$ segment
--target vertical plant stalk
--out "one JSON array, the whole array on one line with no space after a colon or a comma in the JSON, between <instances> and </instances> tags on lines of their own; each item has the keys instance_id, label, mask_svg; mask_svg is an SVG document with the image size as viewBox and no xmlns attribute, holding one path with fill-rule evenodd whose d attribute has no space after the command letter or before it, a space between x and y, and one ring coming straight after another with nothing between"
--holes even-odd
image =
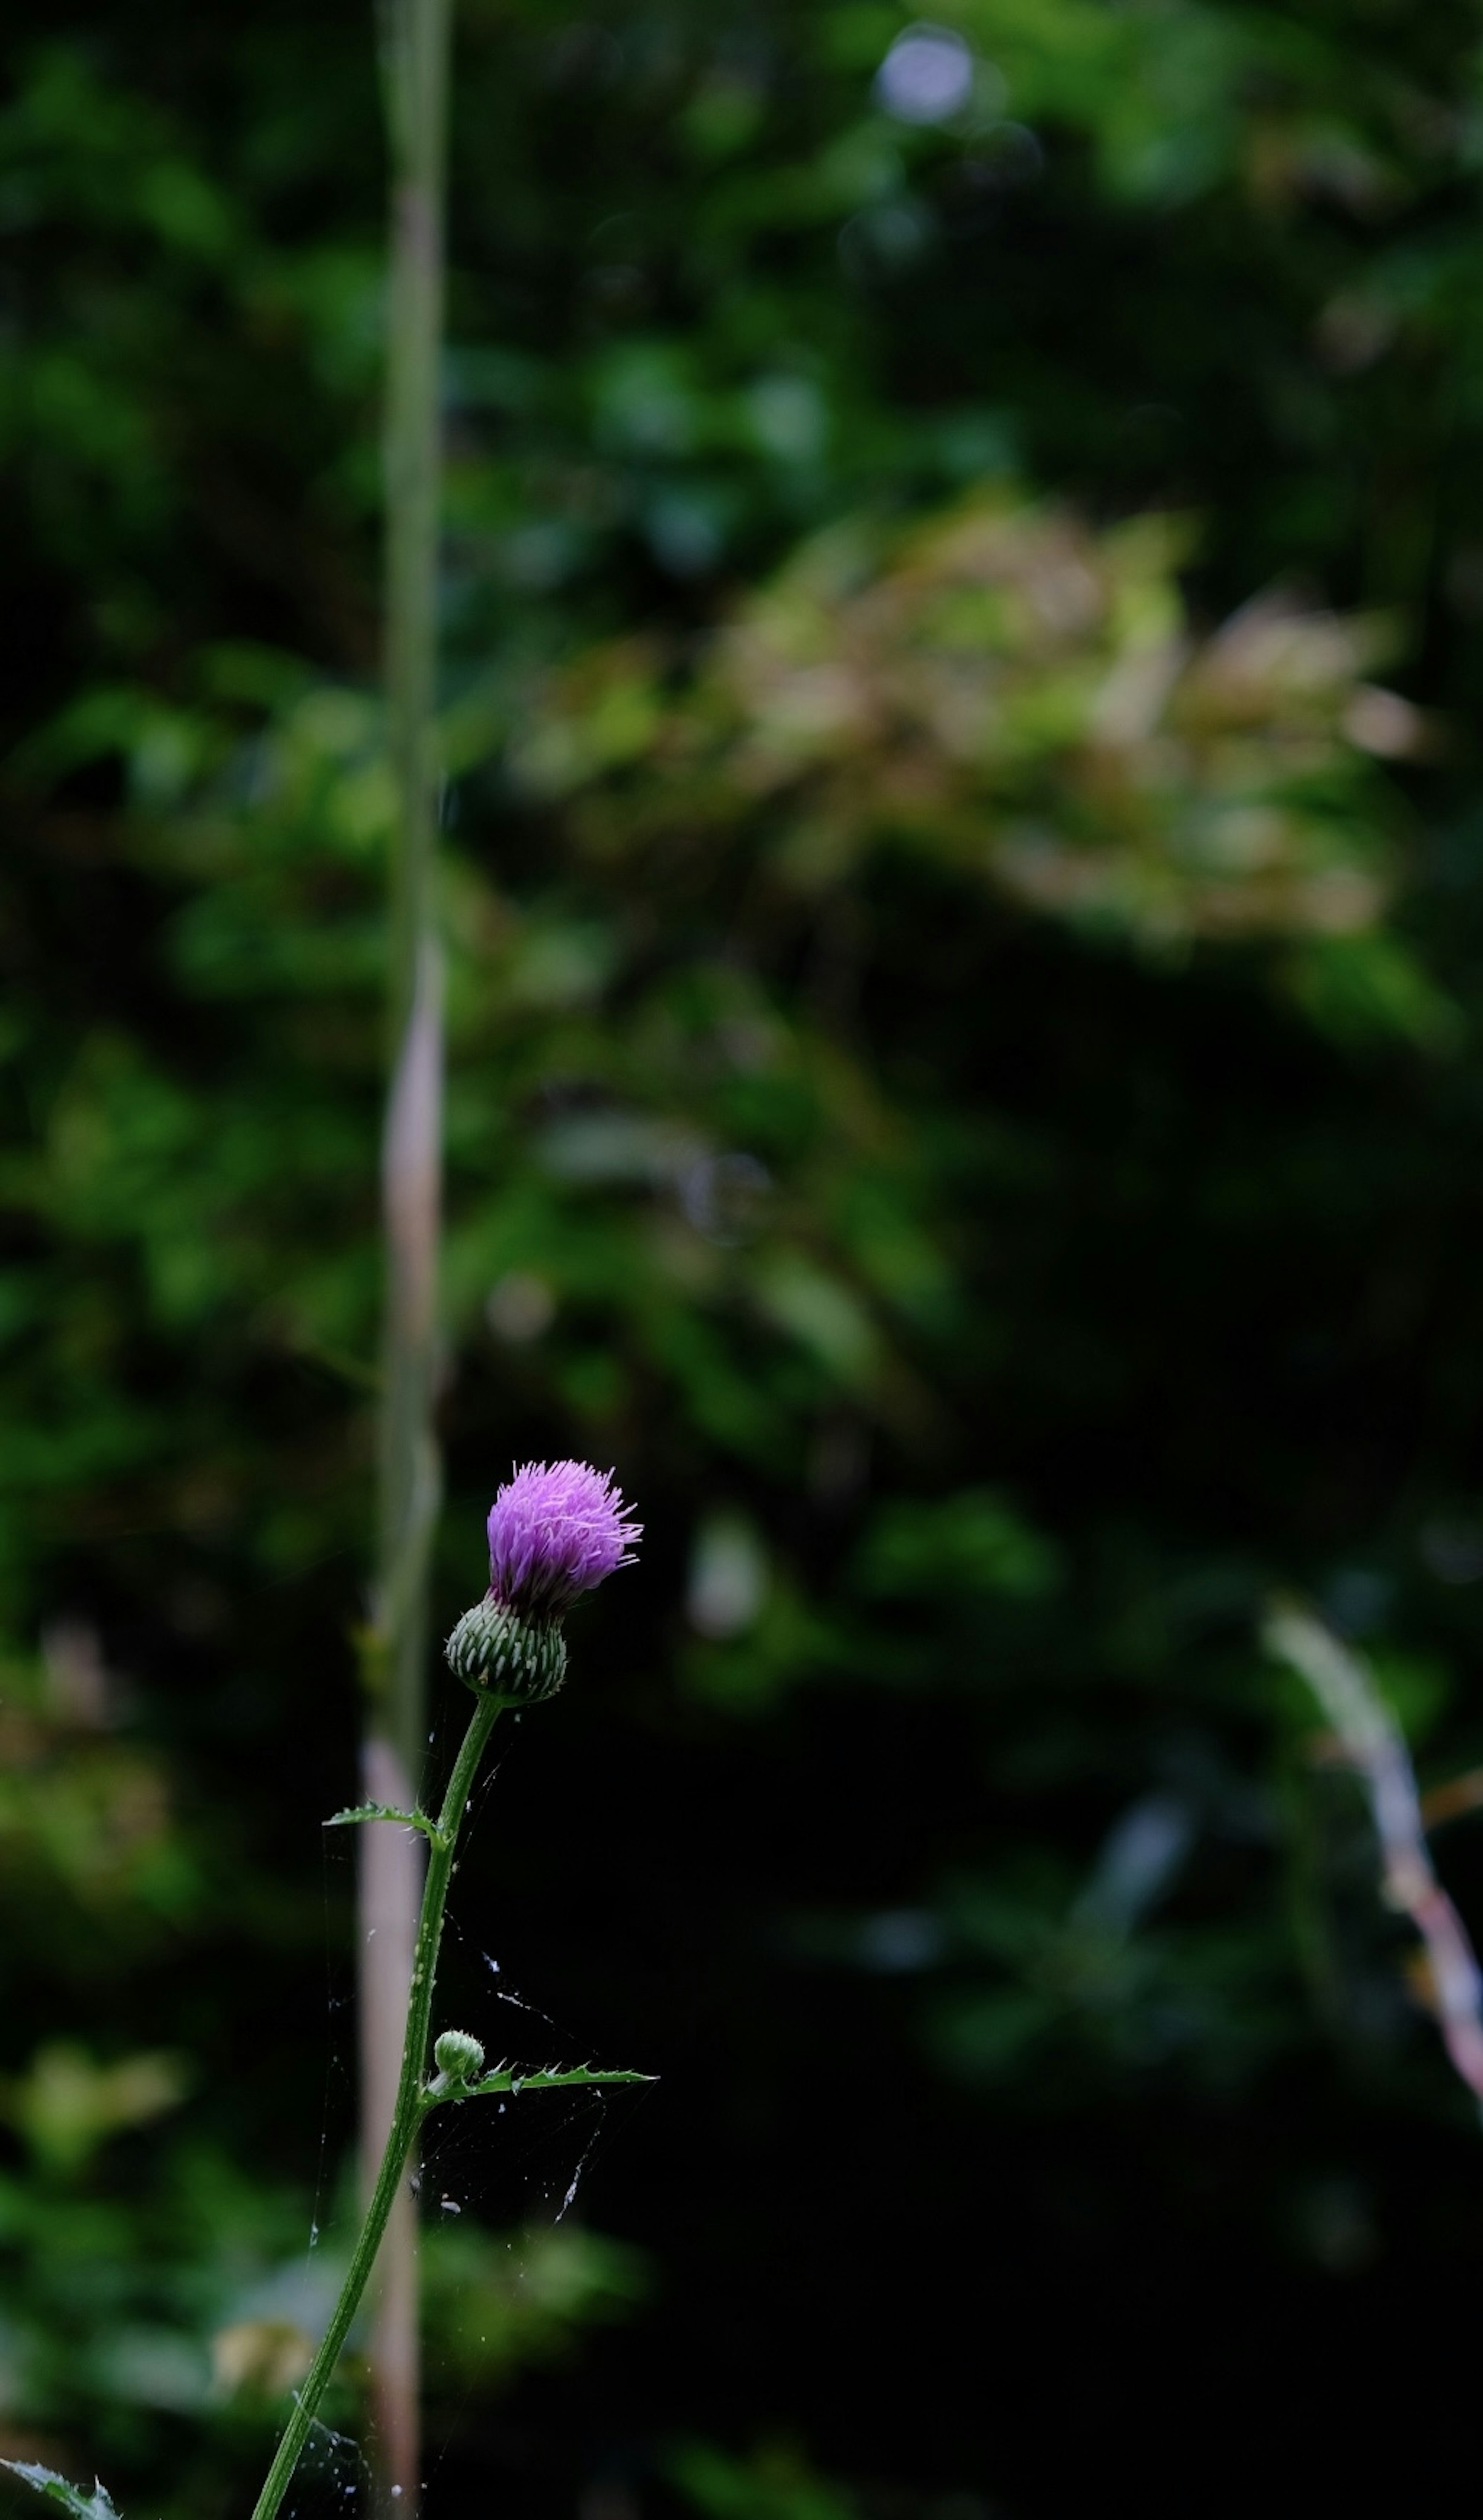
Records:
<instances>
[{"instance_id":1,"label":"vertical plant stalk","mask_svg":"<svg viewBox=\"0 0 1483 2520\"><path fill-rule=\"evenodd\" d=\"M1483 1978L1464 1926L1432 1867L1415 1777L1406 1745L1367 1668L1310 1613L1288 1602L1273 1608L1264 1627L1267 1645L1308 1684L1367 1789L1381 1856L1383 1892L1388 1903L1411 1919L1424 1947L1435 2012L1449 2057L1461 2079L1483 2104Z\"/></svg>"},{"instance_id":2,"label":"vertical plant stalk","mask_svg":"<svg viewBox=\"0 0 1483 2520\"><path fill-rule=\"evenodd\" d=\"M441 961L436 922L437 764L434 747L440 447L438 380L443 299L443 210L451 0L382 0L382 34L391 184L385 426L385 697L395 808L388 911L391 1071L382 1160L386 1281L379 1447L380 1511L362 1778L368 1801L410 1808L425 1735L428 1567L441 1485L434 1427L443 1071ZM413 1831L367 1829L362 1841L359 1947L363 2182L371 2191L404 2075L403 2040L422 1870L422 1843ZM394 2181L370 2362L382 2509L413 2513L419 2485L419 2353L415 2209L406 2182Z\"/></svg>"},{"instance_id":3,"label":"vertical plant stalk","mask_svg":"<svg viewBox=\"0 0 1483 2520\"><path fill-rule=\"evenodd\" d=\"M271 2520L279 2508L310 2432L383 2239L393 2228L397 2206L408 2194L405 2173L423 2115L439 2093L424 2080L438 1954L457 1839L479 1760L501 1706L497 1698L480 1694L449 1781L436 1827L427 1831L429 1852L412 1970L402 1992L404 2032L393 2104L364 2220L331 2321L298 2395L254 2511L252 2520ZM370 1826L363 1833L368 1840L415 1837L417 1830Z\"/></svg>"}]
</instances>

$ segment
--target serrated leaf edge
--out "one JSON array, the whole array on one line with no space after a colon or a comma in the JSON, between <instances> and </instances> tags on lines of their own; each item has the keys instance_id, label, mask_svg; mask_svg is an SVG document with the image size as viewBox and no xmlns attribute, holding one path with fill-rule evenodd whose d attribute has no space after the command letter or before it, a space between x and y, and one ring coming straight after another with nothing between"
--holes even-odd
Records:
<instances>
[{"instance_id":1,"label":"serrated leaf edge","mask_svg":"<svg viewBox=\"0 0 1483 2520\"><path fill-rule=\"evenodd\" d=\"M588 2067L562 2069L551 2067L522 2071L503 2066L470 2084L465 2092L448 2095L468 2098L508 2093L515 2096L525 2091L611 2085L650 2084L658 2078L633 2069L599 2069Z\"/></svg>"},{"instance_id":2,"label":"serrated leaf edge","mask_svg":"<svg viewBox=\"0 0 1483 2520\"><path fill-rule=\"evenodd\" d=\"M107 2492L96 2478L92 2495L84 2497L83 2492L58 2473L36 2462L0 2458L0 2467L16 2475L45 2498L62 2503L79 2520L118 2520L116 2508Z\"/></svg>"},{"instance_id":3,"label":"serrated leaf edge","mask_svg":"<svg viewBox=\"0 0 1483 2520\"><path fill-rule=\"evenodd\" d=\"M436 1822L427 1815L417 1811L408 1811L384 1804L366 1803L358 1806L344 1808L333 1815L323 1823L326 1827L371 1821L390 1821L420 1829L430 1838L437 1834Z\"/></svg>"}]
</instances>

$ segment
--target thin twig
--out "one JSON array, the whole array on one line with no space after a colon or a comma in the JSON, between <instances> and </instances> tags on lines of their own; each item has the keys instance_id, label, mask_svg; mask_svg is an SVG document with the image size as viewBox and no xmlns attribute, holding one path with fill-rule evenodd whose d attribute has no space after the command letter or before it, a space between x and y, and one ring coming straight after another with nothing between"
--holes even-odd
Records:
<instances>
[{"instance_id":1,"label":"thin twig","mask_svg":"<svg viewBox=\"0 0 1483 2520\"><path fill-rule=\"evenodd\" d=\"M1311 1613L1293 1603L1275 1604L1266 1622L1265 1641L1311 1688L1345 1753L1365 1780L1379 1845L1385 1900L1414 1922L1426 1954L1435 2011L1451 2062L1474 2095L1483 2103L1483 1976L1459 1913L1435 1874L1425 1837L1417 1789L1406 1744L1368 1669Z\"/></svg>"}]
</instances>

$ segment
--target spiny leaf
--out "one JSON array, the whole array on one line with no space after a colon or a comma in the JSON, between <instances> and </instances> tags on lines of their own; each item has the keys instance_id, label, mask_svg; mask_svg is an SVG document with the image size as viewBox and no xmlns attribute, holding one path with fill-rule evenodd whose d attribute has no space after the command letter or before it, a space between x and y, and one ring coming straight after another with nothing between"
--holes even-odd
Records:
<instances>
[{"instance_id":1,"label":"spiny leaf","mask_svg":"<svg viewBox=\"0 0 1483 2520\"><path fill-rule=\"evenodd\" d=\"M428 1815L379 1803L366 1803L359 1806L342 1809L331 1817L323 1825L329 1826L374 1821L391 1821L418 1828L430 1838L437 1834L437 1824Z\"/></svg>"},{"instance_id":2,"label":"spiny leaf","mask_svg":"<svg viewBox=\"0 0 1483 2520\"><path fill-rule=\"evenodd\" d=\"M466 2097L547 2089L623 2084L648 2084L658 2078L632 2070L603 2070L586 2067L571 2069L548 2068L519 2073L506 2066L470 2085Z\"/></svg>"},{"instance_id":3,"label":"spiny leaf","mask_svg":"<svg viewBox=\"0 0 1483 2520\"><path fill-rule=\"evenodd\" d=\"M36 2492L75 2516L75 2520L118 2520L116 2509L106 2490L96 2480L92 2494L85 2494L57 2473L37 2463L5 2459L0 2465L24 2481Z\"/></svg>"}]
</instances>

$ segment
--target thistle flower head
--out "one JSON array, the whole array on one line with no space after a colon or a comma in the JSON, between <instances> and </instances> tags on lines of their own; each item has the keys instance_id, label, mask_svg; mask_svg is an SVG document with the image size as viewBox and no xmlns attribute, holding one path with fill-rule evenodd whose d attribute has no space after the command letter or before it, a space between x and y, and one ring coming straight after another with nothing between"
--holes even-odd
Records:
<instances>
[{"instance_id":1,"label":"thistle flower head","mask_svg":"<svg viewBox=\"0 0 1483 2520\"><path fill-rule=\"evenodd\" d=\"M526 1464L499 1489L488 1518L491 1598L525 1618L559 1618L581 1593L593 1588L628 1562L642 1527L632 1519L611 1476L574 1461Z\"/></svg>"}]
</instances>

